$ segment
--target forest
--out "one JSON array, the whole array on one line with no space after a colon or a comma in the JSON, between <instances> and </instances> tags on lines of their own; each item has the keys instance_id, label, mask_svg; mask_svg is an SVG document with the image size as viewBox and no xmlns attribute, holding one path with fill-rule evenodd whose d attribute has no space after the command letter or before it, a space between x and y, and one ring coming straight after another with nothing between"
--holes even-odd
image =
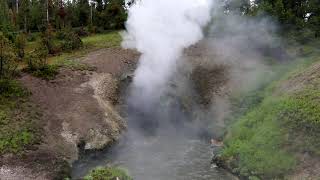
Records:
<instances>
[{"instance_id":1,"label":"forest","mask_svg":"<svg viewBox=\"0 0 320 180\"><path fill-rule=\"evenodd\" d=\"M7 0L2 0L0 5L1 57L1 75L2 79L7 74L12 74L11 70L14 66L17 59L29 59L27 61L30 66L36 66L32 61L42 61L41 58L47 54L54 54L64 50L71 50L81 47L81 41L79 37L108 31L124 29L128 8L136 2L132 1L127 2L123 0L96 0L92 1L86 0ZM320 8L318 0L301 0L297 1L293 0L259 0L252 2L249 0L228 0L220 2L225 4L225 13L238 14L242 16L265 16L266 14L271 17L278 23L281 30L279 32L283 37L292 38L300 42L307 42L320 36ZM25 54L26 43L40 39L41 38L39 42L42 49L36 51L38 60L30 60L29 54ZM61 42L62 38L65 41Z\"/></svg>"}]
</instances>

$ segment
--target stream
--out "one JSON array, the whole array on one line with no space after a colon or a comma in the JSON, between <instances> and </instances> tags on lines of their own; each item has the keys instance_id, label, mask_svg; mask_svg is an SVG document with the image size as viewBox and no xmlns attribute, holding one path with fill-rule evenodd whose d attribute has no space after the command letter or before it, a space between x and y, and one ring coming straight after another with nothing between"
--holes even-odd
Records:
<instances>
[{"instance_id":1,"label":"stream","mask_svg":"<svg viewBox=\"0 0 320 180\"><path fill-rule=\"evenodd\" d=\"M127 136L116 145L110 149L100 152L88 155L83 158L73 165L73 179L78 179L82 177L97 166L113 165L123 167L128 170L130 175L134 177L135 180L209 180L222 179L226 180L235 178L222 169L211 167L210 163L211 151L209 144L206 141L196 138L180 136L178 138L176 133L173 139L170 133L168 134L159 135L156 137L149 137L141 136L137 138L139 135L128 132ZM136 137L134 139L130 137Z\"/></svg>"},{"instance_id":2,"label":"stream","mask_svg":"<svg viewBox=\"0 0 320 180\"><path fill-rule=\"evenodd\" d=\"M137 113L136 109L132 109L128 123L128 130L116 145L103 151L86 154L81 159L74 163L72 171L72 179L80 179L86 175L89 171L99 166L118 166L128 170L130 176L137 180L216 180L220 179L227 180L235 178L223 169L212 167L210 163L212 155L212 150L209 143L209 138L204 136L199 135L199 127L187 120L190 116L183 113L180 108L176 108L177 104L166 106L166 108L161 107L155 108L153 112L143 113Z\"/></svg>"}]
</instances>

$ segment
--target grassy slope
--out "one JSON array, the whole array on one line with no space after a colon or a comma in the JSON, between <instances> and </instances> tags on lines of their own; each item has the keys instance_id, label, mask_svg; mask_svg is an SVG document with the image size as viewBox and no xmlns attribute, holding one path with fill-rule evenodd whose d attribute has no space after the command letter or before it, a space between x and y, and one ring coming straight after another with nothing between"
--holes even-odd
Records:
<instances>
[{"instance_id":1,"label":"grassy slope","mask_svg":"<svg viewBox=\"0 0 320 180\"><path fill-rule=\"evenodd\" d=\"M254 96L258 97L259 101L255 100L248 103L253 103L253 105L247 105L246 110L243 114L238 116L236 121L233 123L225 140L226 145L221 154L221 158L229 164L233 170L243 176L259 177L263 179L280 178L295 168L299 162L296 156L297 153L304 152L320 155L320 143L317 139L320 134L320 78L315 78L299 90L291 93L285 91L275 94L274 92L278 90L282 83L289 80L303 72L315 62L319 61L319 52L312 53L309 53L299 60L291 68L293 70L286 74L279 80L271 84L259 92L254 92ZM311 47L303 47L308 49Z\"/></svg>"}]
</instances>

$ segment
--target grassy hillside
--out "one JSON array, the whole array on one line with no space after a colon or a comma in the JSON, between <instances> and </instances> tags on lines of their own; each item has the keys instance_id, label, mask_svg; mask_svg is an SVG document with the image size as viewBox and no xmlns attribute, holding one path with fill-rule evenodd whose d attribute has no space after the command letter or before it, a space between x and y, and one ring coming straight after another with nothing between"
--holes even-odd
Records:
<instances>
[{"instance_id":1,"label":"grassy hillside","mask_svg":"<svg viewBox=\"0 0 320 180\"><path fill-rule=\"evenodd\" d=\"M302 164L300 156L307 153L311 157L319 157L320 153L320 143L317 138L320 134L320 55L319 51L316 47L312 49L308 46L303 47L308 53L301 56L293 65L289 66L291 70L283 75L279 80L275 81L261 90L253 93L255 97L260 101L249 101L246 111L237 117L231 126L225 139L226 145L221 154L221 158L234 172L247 177L258 179L263 179L284 178L298 168Z\"/></svg>"}]
</instances>

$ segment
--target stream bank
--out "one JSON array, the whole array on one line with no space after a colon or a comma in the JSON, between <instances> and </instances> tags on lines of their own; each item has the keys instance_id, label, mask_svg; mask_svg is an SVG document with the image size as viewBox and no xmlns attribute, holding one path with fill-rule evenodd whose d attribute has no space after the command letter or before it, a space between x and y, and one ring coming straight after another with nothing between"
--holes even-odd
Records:
<instances>
[{"instance_id":1,"label":"stream bank","mask_svg":"<svg viewBox=\"0 0 320 180\"><path fill-rule=\"evenodd\" d=\"M59 74L52 80L43 80L24 73L19 80L24 87L26 87L31 94L28 101L38 107L40 115L36 122L41 125L41 141L20 154L16 156L9 154L0 158L0 177L10 180L31 179L47 180L58 179L62 179L69 176L71 163L79 158L79 144L84 144L84 148L88 150L95 150L102 149L114 143L119 139L120 135L126 128L126 124L119 114L116 105L118 98L118 85L122 74L134 70L139 54L133 51L125 50L118 48L110 48L92 52L82 58L73 60L71 67L63 67L59 69Z\"/></svg>"}]
</instances>

